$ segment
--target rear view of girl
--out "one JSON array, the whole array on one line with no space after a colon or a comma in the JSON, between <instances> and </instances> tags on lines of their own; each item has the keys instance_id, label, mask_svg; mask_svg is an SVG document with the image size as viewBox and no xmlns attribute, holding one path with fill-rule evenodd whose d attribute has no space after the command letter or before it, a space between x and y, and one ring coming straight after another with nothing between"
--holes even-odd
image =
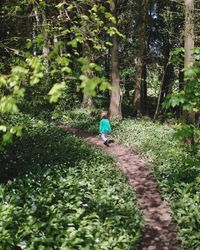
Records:
<instances>
[{"instance_id":1,"label":"rear view of girl","mask_svg":"<svg viewBox=\"0 0 200 250\"><path fill-rule=\"evenodd\" d=\"M108 133L110 133L112 131L110 123L107 117L107 113L105 112L103 112L102 111L100 124L99 131L101 135L102 140L104 141L104 145L107 145L105 146L109 147L109 143L114 142L113 140L109 140L108 137Z\"/></svg>"}]
</instances>

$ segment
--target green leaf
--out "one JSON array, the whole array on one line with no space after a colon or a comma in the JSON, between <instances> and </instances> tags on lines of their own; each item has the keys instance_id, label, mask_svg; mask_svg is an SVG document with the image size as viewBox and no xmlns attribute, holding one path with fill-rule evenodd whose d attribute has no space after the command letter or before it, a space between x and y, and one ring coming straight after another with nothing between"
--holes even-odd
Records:
<instances>
[{"instance_id":1,"label":"green leaf","mask_svg":"<svg viewBox=\"0 0 200 250\"><path fill-rule=\"evenodd\" d=\"M3 137L3 142L6 143L10 143L12 141L13 135L9 132L8 132L4 134Z\"/></svg>"},{"instance_id":2,"label":"green leaf","mask_svg":"<svg viewBox=\"0 0 200 250\"><path fill-rule=\"evenodd\" d=\"M23 67L19 66L15 66L17 67L12 68L12 73L15 74L19 74L26 75L28 72L28 70Z\"/></svg>"},{"instance_id":3,"label":"green leaf","mask_svg":"<svg viewBox=\"0 0 200 250\"><path fill-rule=\"evenodd\" d=\"M5 96L1 98L0 103L0 112L5 113L12 113L10 114L18 113L19 110L16 104L16 99L12 98L14 97L9 96Z\"/></svg>"},{"instance_id":4,"label":"green leaf","mask_svg":"<svg viewBox=\"0 0 200 250\"><path fill-rule=\"evenodd\" d=\"M64 67L60 70L63 72L65 72L69 74L72 72L71 68L68 67Z\"/></svg>"},{"instance_id":5,"label":"green leaf","mask_svg":"<svg viewBox=\"0 0 200 250\"><path fill-rule=\"evenodd\" d=\"M7 128L5 125L0 125L0 131L6 132Z\"/></svg>"},{"instance_id":6,"label":"green leaf","mask_svg":"<svg viewBox=\"0 0 200 250\"><path fill-rule=\"evenodd\" d=\"M32 75L34 76L31 76L30 81L30 85L33 86L38 83L40 82L40 77L39 79L36 75Z\"/></svg>"},{"instance_id":7,"label":"green leaf","mask_svg":"<svg viewBox=\"0 0 200 250\"><path fill-rule=\"evenodd\" d=\"M54 84L50 91L49 91L48 95L50 95L50 103L57 102L57 101L61 95L66 86L64 82L63 82L59 84Z\"/></svg>"},{"instance_id":8,"label":"green leaf","mask_svg":"<svg viewBox=\"0 0 200 250\"><path fill-rule=\"evenodd\" d=\"M6 83L6 77L2 75L0 77L0 87L6 85L7 81Z\"/></svg>"}]
</instances>

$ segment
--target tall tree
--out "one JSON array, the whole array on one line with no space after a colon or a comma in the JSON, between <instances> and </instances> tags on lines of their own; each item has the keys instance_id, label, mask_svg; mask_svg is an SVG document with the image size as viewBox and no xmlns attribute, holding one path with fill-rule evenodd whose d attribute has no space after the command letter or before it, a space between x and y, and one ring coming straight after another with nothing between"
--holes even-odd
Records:
<instances>
[{"instance_id":1,"label":"tall tree","mask_svg":"<svg viewBox=\"0 0 200 250\"><path fill-rule=\"evenodd\" d=\"M138 54L135 60L136 65L135 80L135 92L133 101L135 112L136 110L137 115L141 115L142 113L142 109L143 105L142 101L143 101L142 97L144 96L143 91L143 83L144 69L145 56L146 46L146 42L147 26L148 18L149 0L142 0L142 2L140 6L139 16L141 19L139 23L138 24Z\"/></svg>"},{"instance_id":2,"label":"tall tree","mask_svg":"<svg viewBox=\"0 0 200 250\"><path fill-rule=\"evenodd\" d=\"M194 0L185 0L185 24L184 43L185 52L184 67L186 69L193 65L194 59L193 53L195 37L194 32ZM183 114L183 119L185 122L190 124L190 123L194 124L195 122L195 113L191 110L187 111L184 111ZM184 83L187 84L187 81Z\"/></svg>"},{"instance_id":3,"label":"tall tree","mask_svg":"<svg viewBox=\"0 0 200 250\"><path fill-rule=\"evenodd\" d=\"M120 119L122 118L121 105L121 96L120 83L119 66L118 47L119 47L118 40L118 36L115 32L112 37L112 41L111 58L111 77L112 89L110 99L109 115L111 119ZM114 16L116 21L114 25L115 28L117 28L117 9L118 1L116 0L112 0L110 4L111 12L113 16Z\"/></svg>"},{"instance_id":4,"label":"tall tree","mask_svg":"<svg viewBox=\"0 0 200 250\"><path fill-rule=\"evenodd\" d=\"M156 54L157 52L160 59L159 65L162 69L162 74L160 78L160 88L157 103L156 109L154 115L155 120L160 114L163 118L165 111L162 107L163 102L165 101L167 96L171 93L175 85L175 72L180 72L180 82L181 80L182 68L183 61L181 55L177 56L177 51L181 52L181 49L176 49L183 46L182 31L183 30L184 18L183 6L175 2L169 1L155 1L157 2L155 10L156 14L155 20L155 24L153 41L155 42L159 41L159 47L157 47ZM176 52L172 53L175 48ZM175 54L176 56L176 61L175 58Z\"/></svg>"},{"instance_id":5,"label":"tall tree","mask_svg":"<svg viewBox=\"0 0 200 250\"><path fill-rule=\"evenodd\" d=\"M89 63L93 61L93 57L92 48L90 47L88 39L85 39L82 46L82 52L83 56L88 62ZM87 92L83 92L82 108L85 108L90 110L93 106L93 102L92 98ZM87 20L83 19L82 21L81 19L81 24L82 28L83 36L88 37L90 32L88 32L87 25ZM85 6L84 4L82 9L83 15L87 16L88 14L88 7L90 7L86 4ZM92 78L92 73L91 69L88 69L86 75L87 73L88 78Z\"/></svg>"},{"instance_id":6,"label":"tall tree","mask_svg":"<svg viewBox=\"0 0 200 250\"><path fill-rule=\"evenodd\" d=\"M94 107L92 98L87 92L83 92L82 108L84 108L90 110ZM87 40L83 43L82 50L83 56L88 62L89 64L92 60L93 61L91 57L92 56L92 52ZM94 77L93 72L91 69L89 69L84 73L86 74L88 78L90 78Z\"/></svg>"},{"instance_id":7,"label":"tall tree","mask_svg":"<svg viewBox=\"0 0 200 250\"><path fill-rule=\"evenodd\" d=\"M173 79L174 72L173 65L170 61L170 52L172 47L168 40L166 44L165 43L164 54L164 60L163 71L163 75L160 90L158 98L156 110L154 116L154 121L158 116L160 111L164 112L163 111L162 108L162 104L169 93L170 91Z\"/></svg>"}]
</instances>

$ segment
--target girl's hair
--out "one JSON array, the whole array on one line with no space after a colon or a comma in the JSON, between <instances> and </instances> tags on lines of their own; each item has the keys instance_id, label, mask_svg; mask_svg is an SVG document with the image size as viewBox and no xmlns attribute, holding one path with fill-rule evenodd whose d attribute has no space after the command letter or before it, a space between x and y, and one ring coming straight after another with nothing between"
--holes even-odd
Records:
<instances>
[{"instance_id":1,"label":"girl's hair","mask_svg":"<svg viewBox=\"0 0 200 250\"><path fill-rule=\"evenodd\" d=\"M107 118L107 112L102 112L101 114L101 118Z\"/></svg>"}]
</instances>

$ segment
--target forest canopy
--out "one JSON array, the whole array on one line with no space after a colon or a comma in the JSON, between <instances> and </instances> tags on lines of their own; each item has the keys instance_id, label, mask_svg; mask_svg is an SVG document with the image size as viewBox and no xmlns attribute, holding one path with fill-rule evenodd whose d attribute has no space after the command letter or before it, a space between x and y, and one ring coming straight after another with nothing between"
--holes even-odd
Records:
<instances>
[{"instance_id":1,"label":"forest canopy","mask_svg":"<svg viewBox=\"0 0 200 250\"><path fill-rule=\"evenodd\" d=\"M198 113L199 105L198 100L199 94L198 81L188 84L189 88L195 90L196 94L188 93L183 84L195 76L198 80L199 49L198 18L199 1L156 1L145 0L141 1L100 1L96 0L78 1L16 1L2 0L1 5L1 39L0 43L1 63L1 112L12 113L22 110L28 112L34 109L41 109L45 106L53 107L49 103L54 103L61 97L63 108L82 106L87 108L103 106L110 110L110 114L114 119L129 115L149 115L155 118L168 116L169 113L178 117L182 116L182 111L180 105L184 104L187 109L195 109ZM184 72L192 61L194 67L188 71L185 79ZM195 100L188 104L186 98L193 99L193 95ZM172 99L165 105L165 101L169 101L173 92Z\"/></svg>"},{"instance_id":2,"label":"forest canopy","mask_svg":"<svg viewBox=\"0 0 200 250\"><path fill-rule=\"evenodd\" d=\"M88 109L98 108L109 110L110 119L120 119L127 116L136 117L147 115L155 119L163 120L174 117L180 119L186 124L191 125L187 129L195 135L195 128L199 126L199 73L199 63L200 53L199 44L198 15L199 1L190 0L180 1L126 1L114 0L102 1L98 0L76 1L35 1L31 0L17 1L2 0L0 4L1 34L0 47L1 61L0 94L1 130L3 134L4 141L9 141L13 134L21 135L21 126L12 127L5 121L5 115L23 112L35 115L45 111L64 110L80 107ZM193 139L189 138L191 144Z\"/></svg>"}]
</instances>

